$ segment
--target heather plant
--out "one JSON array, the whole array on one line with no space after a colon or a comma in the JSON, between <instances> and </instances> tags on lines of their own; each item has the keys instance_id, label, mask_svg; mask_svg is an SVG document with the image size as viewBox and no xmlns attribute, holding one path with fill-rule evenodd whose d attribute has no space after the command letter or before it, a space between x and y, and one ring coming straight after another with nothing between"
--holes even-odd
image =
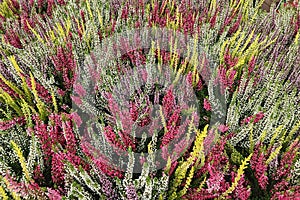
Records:
<instances>
[{"instance_id":1,"label":"heather plant","mask_svg":"<svg viewBox=\"0 0 300 200\"><path fill-rule=\"evenodd\" d=\"M25 1L4 0L0 2L1 59L0 64L0 194L3 199L193 199L291 199L300 197L299 172L299 144L300 115L299 108L299 6L295 3L274 5L268 13L260 9L263 1L252 2L243 0L181 1L172 0L154 1L52 0Z\"/></svg>"}]
</instances>

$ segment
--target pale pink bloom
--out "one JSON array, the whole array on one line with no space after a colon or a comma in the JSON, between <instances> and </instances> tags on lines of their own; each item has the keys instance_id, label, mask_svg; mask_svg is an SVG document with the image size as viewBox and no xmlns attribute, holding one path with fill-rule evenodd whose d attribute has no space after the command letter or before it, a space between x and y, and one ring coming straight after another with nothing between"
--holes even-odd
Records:
<instances>
[{"instance_id":1,"label":"pale pink bloom","mask_svg":"<svg viewBox=\"0 0 300 200\"><path fill-rule=\"evenodd\" d=\"M81 105L82 103L82 101L80 97L76 96L71 96L72 101L77 105Z\"/></svg>"},{"instance_id":2,"label":"pale pink bloom","mask_svg":"<svg viewBox=\"0 0 300 200\"><path fill-rule=\"evenodd\" d=\"M86 91L81 84L74 84L74 89L77 94L81 97L84 97L86 95Z\"/></svg>"},{"instance_id":3,"label":"pale pink bloom","mask_svg":"<svg viewBox=\"0 0 300 200\"><path fill-rule=\"evenodd\" d=\"M229 129L229 127L223 124L221 124L220 126L219 124L218 130L223 133L227 132Z\"/></svg>"}]
</instances>

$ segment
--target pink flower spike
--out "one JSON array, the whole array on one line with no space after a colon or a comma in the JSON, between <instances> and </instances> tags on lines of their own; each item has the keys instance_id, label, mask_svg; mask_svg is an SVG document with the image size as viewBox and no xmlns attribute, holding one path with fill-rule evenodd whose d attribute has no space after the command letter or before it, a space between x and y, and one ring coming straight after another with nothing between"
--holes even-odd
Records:
<instances>
[{"instance_id":1,"label":"pink flower spike","mask_svg":"<svg viewBox=\"0 0 300 200\"><path fill-rule=\"evenodd\" d=\"M257 59L253 56L249 62L248 67L248 73L249 75L254 71L256 60Z\"/></svg>"},{"instance_id":2,"label":"pink flower spike","mask_svg":"<svg viewBox=\"0 0 300 200\"><path fill-rule=\"evenodd\" d=\"M204 104L203 108L207 111L210 111L211 110L211 106L209 101L207 101L209 100L205 98L204 100Z\"/></svg>"},{"instance_id":3,"label":"pink flower spike","mask_svg":"<svg viewBox=\"0 0 300 200\"><path fill-rule=\"evenodd\" d=\"M199 91L203 89L203 84L201 80L199 80L196 87L196 90Z\"/></svg>"},{"instance_id":4,"label":"pink flower spike","mask_svg":"<svg viewBox=\"0 0 300 200\"><path fill-rule=\"evenodd\" d=\"M77 114L79 113L73 112L75 113L71 113L70 117L71 115L71 119L73 119L77 126L78 126L79 128L82 123L82 121L79 115Z\"/></svg>"},{"instance_id":5,"label":"pink flower spike","mask_svg":"<svg viewBox=\"0 0 300 200\"><path fill-rule=\"evenodd\" d=\"M85 96L86 95L86 91L81 84L74 84L74 89L77 94L81 97Z\"/></svg>"},{"instance_id":6,"label":"pink flower spike","mask_svg":"<svg viewBox=\"0 0 300 200\"><path fill-rule=\"evenodd\" d=\"M140 164L142 165L146 162L146 158L143 156L141 156L140 159Z\"/></svg>"},{"instance_id":7,"label":"pink flower spike","mask_svg":"<svg viewBox=\"0 0 300 200\"><path fill-rule=\"evenodd\" d=\"M257 113L255 117L254 122L255 123L259 122L264 116L264 113L261 111Z\"/></svg>"},{"instance_id":8,"label":"pink flower spike","mask_svg":"<svg viewBox=\"0 0 300 200\"><path fill-rule=\"evenodd\" d=\"M229 127L223 124L221 124L220 126L219 124L218 130L223 133L227 132L229 129Z\"/></svg>"},{"instance_id":9,"label":"pink flower spike","mask_svg":"<svg viewBox=\"0 0 300 200\"><path fill-rule=\"evenodd\" d=\"M175 98L173 94L172 88L170 89L169 89L163 99L163 103L162 101L164 113L168 118L171 115L172 111L173 109L174 111L175 103Z\"/></svg>"},{"instance_id":10,"label":"pink flower spike","mask_svg":"<svg viewBox=\"0 0 300 200\"><path fill-rule=\"evenodd\" d=\"M188 85L191 86L192 86L193 82L192 72L189 72L187 75L186 80Z\"/></svg>"},{"instance_id":11,"label":"pink flower spike","mask_svg":"<svg viewBox=\"0 0 300 200\"><path fill-rule=\"evenodd\" d=\"M60 194L57 190L49 188L47 188L48 190L47 196L48 196L50 200L58 200L62 199L61 195Z\"/></svg>"},{"instance_id":12,"label":"pink flower spike","mask_svg":"<svg viewBox=\"0 0 300 200\"><path fill-rule=\"evenodd\" d=\"M57 91L60 96L64 96L66 92L63 90L59 88Z\"/></svg>"},{"instance_id":13,"label":"pink flower spike","mask_svg":"<svg viewBox=\"0 0 300 200\"><path fill-rule=\"evenodd\" d=\"M61 5L65 5L67 3L63 0L57 0L58 4Z\"/></svg>"},{"instance_id":14,"label":"pink flower spike","mask_svg":"<svg viewBox=\"0 0 300 200\"><path fill-rule=\"evenodd\" d=\"M83 104L82 103L82 101L80 97L75 96L71 96L72 101L76 104L79 105Z\"/></svg>"},{"instance_id":15,"label":"pink flower spike","mask_svg":"<svg viewBox=\"0 0 300 200\"><path fill-rule=\"evenodd\" d=\"M15 125L15 123L12 119L12 121L0 121L0 130L3 131L7 130L11 128Z\"/></svg>"}]
</instances>

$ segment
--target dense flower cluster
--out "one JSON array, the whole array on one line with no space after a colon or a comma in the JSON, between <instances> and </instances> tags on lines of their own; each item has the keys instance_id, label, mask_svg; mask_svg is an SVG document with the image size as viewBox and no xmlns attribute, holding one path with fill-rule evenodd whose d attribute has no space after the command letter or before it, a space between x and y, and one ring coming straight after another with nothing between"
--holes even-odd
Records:
<instances>
[{"instance_id":1,"label":"dense flower cluster","mask_svg":"<svg viewBox=\"0 0 300 200\"><path fill-rule=\"evenodd\" d=\"M300 199L300 107L300 8L299 1L289 1L272 5L269 13L260 8L264 1L226 0L125 0L119 1L82 0L0 0L0 7L0 117L0 195L2 199L146 199ZM158 35L160 30L165 30L166 38L153 38L137 34L131 36L129 30L142 30L144 27ZM105 57L111 52L120 57ZM175 34L183 36L176 41Z\"/></svg>"}]
</instances>

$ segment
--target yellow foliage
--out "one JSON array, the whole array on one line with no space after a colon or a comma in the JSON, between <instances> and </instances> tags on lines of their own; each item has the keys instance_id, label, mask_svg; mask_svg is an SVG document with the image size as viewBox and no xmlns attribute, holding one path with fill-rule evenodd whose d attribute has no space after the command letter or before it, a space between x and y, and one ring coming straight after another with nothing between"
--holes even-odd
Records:
<instances>
[{"instance_id":1,"label":"yellow foliage","mask_svg":"<svg viewBox=\"0 0 300 200\"><path fill-rule=\"evenodd\" d=\"M186 176L187 171L191 166L194 162L196 159L196 161L195 165L193 165L187 178L187 183L186 181L187 187L188 187L193 177L194 172L195 168L199 162L200 160L204 162L205 156L204 158L203 147L203 142L205 137L206 137L208 129L208 125L207 124L202 132L199 132L194 126L194 129L197 133L193 148L193 150L191 153L189 158L185 161L181 161L178 166L175 172L175 177L171 185L170 194L169 200L170 199L174 199L178 198L182 196L186 193L185 189L181 190L180 193L177 193L177 188L182 182Z\"/></svg>"},{"instance_id":2,"label":"yellow foliage","mask_svg":"<svg viewBox=\"0 0 300 200\"><path fill-rule=\"evenodd\" d=\"M261 45L263 45L266 41L267 37L264 41L260 42L259 41L260 35L259 33L255 40L246 51L244 55L246 56L248 60L254 55L257 54L258 51Z\"/></svg>"},{"instance_id":3,"label":"yellow foliage","mask_svg":"<svg viewBox=\"0 0 300 200\"><path fill-rule=\"evenodd\" d=\"M151 154L153 153L153 148L152 141L150 141L147 147L148 149L148 153Z\"/></svg>"},{"instance_id":4,"label":"yellow foliage","mask_svg":"<svg viewBox=\"0 0 300 200\"><path fill-rule=\"evenodd\" d=\"M239 28L235 34L230 38L229 39L230 42L229 47L232 48L235 44L236 46L236 41L238 37L241 33L241 29L239 26Z\"/></svg>"},{"instance_id":5,"label":"yellow foliage","mask_svg":"<svg viewBox=\"0 0 300 200\"><path fill-rule=\"evenodd\" d=\"M236 56L239 48L240 48L241 44L245 37L245 32L242 32L240 37L238 41L237 42L236 46L233 52L232 53L233 56Z\"/></svg>"},{"instance_id":6,"label":"yellow foliage","mask_svg":"<svg viewBox=\"0 0 300 200\"><path fill-rule=\"evenodd\" d=\"M165 172L168 174L171 168L171 166L172 162L170 157L169 155L165 169Z\"/></svg>"},{"instance_id":7,"label":"yellow foliage","mask_svg":"<svg viewBox=\"0 0 300 200\"><path fill-rule=\"evenodd\" d=\"M170 52L171 56L170 54L171 58L170 63L170 67L174 67L176 66L175 63L176 65L175 61L177 58L177 51L176 53L177 49L177 40L175 35L174 40L174 44L172 44L172 41L170 45L172 49L171 50Z\"/></svg>"},{"instance_id":8,"label":"yellow foliage","mask_svg":"<svg viewBox=\"0 0 300 200\"><path fill-rule=\"evenodd\" d=\"M262 50L268 47L274 43L275 43L278 38L278 36L275 37L275 38L265 45L262 49Z\"/></svg>"},{"instance_id":9,"label":"yellow foliage","mask_svg":"<svg viewBox=\"0 0 300 200\"><path fill-rule=\"evenodd\" d=\"M267 132L268 131L264 130L261 135L260 140L260 142L263 142L267 134Z\"/></svg>"},{"instance_id":10,"label":"yellow foliage","mask_svg":"<svg viewBox=\"0 0 300 200\"><path fill-rule=\"evenodd\" d=\"M276 139L281 132L283 128L283 125L280 125L280 126L276 128L274 133L270 141L269 147L268 147L269 149L272 145L273 147L273 143L274 144Z\"/></svg>"},{"instance_id":11,"label":"yellow foliage","mask_svg":"<svg viewBox=\"0 0 300 200\"><path fill-rule=\"evenodd\" d=\"M243 8L242 15L242 20L244 21L248 21L249 9L249 7L252 5L249 5L249 2L251 1L245 1L245 3L243 7L241 8Z\"/></svg>"},{"instance_id":12,"label":"yellow foliage","mask_svg":"<svg viewBox=\"0 0 300 200\"><path fill-rule=\"evenodd\" d=\"M161 121L163 125L165 133L169 130L167 130L167 126L163 113L162 106L160 106L160 108L159 112L161 117Z\"/></svg>"},{"instance_id":13,"label":"yellow foliage","mask_svg":"<svg viewBox=\"0 0 300 200\"><path fill-rule=\"evenodd\" d=\"M87 8L88 12L90 16L90 20L91 18L93 21L93 16L90 4L89 0L86 0Z\"/></svg>"},{"instance_id":14,"label":"yellow foliage","mask_svg":"<svg viewBox=\"0 0 300 200\"><path fill-rule=\"evenodd\" d=\"M33 127L33 124L31 118L31 109L36 115L36 111L29 105L28 104L24 99L22 99L21 108L25 118L27 122L28 127Z\"/></svg>"},{"instance_id":15,"label":"yellow foliage","mask_svg":"<svg viewBox=\"0 0 300 200\"><path fill-rule=\"evenodd\" d=\"M8 17L12 17L14 16L13 12L10 7L11 3L11 1L9 0L3 0L2 4L1 2L0 5L0 15L1 15L8 18Z\"/></svg>"},{"instance_id":16,"label":"yellow foliage","mask_svg":"<svg viewBox=\"0 0 300 200\"><path fill-rule=\"evenodd\" d=\"M236 5L235 10L238 10L241 6L242 8L244 4L244 0L242 0L238 1L238 4Z\"/></svg>"},{"instance_id":17,"label":"yellow foliage","mask_svg":"<svg viewBox=\"0 0 300 200\"><path fill-rule=\"evenodd\" d=\"M212 0L210 5L210 9L209 9L212 13L214 9L215 10L217 6L217 1L216 0Z\"/></svg>"},{"instance_id":18,"label":"yellow foliage","mask_svg":"<svg viewBox=\"0 0 300 200\"><path fill-rule=\"evenodd\" d=\"M157 42L157 50L158 64L158 69L160 73L162 70L161 68L162 64L162 59L160 47L159 42Z\"/></svg>"},{"instance_id":19,"label":"yellow foliage","mask_svg":"<svg viewBox=\"0 0 300 200\"><path fill-rule=\"evenodd\" d=\"M25 158L24 157L21 149L15 142L11 140L10 142L15 153L18 157L24 174L27 181L30 181L31 180L29 172L26 166Z\"/></svg>"},{"instance_id":20,"label":"yellow foliage","mask_svg":"<svg viewBox=\"0 0 300 200\"><path fill-rule=\"evenodd\" d=\"M33 76L31 72L30 75L31 79L32 91L32 92L34 95L36 103L41 119L44 120L45 118L45 113L46 115L45 110L46 112L45 107L45 106L43 102L40 99L38 95L38 93L36 89L36 84Z\"/></svg>"},{"instance_id":21,"label":"yellow foliage","mask_svg":"<svg viewBox=\"0 0 300 200\"><path fill-rule=\"evenodd\" d=\"M245 43L241 50L239 52L238 56L239 58L247 47L253 37L255 29L250 33L250 36L249 34L248 38Z\"/></svg>"},{"instance_id":22,"label":"yellow foliage","mask_svg":"<svg viewBox=\"0 0 300 200\"><path fill-rule=\"evenodd\" d=\"M15 92L21 96L22 96L24 95L22 91L16 86L11 82L6 79L5 78L1 73L0 75L0 79L10 88Z\"/></svg>"},{"instance_id":23,"label":"yellow foliage","mask_svg":"<svg viewBox=\"0 0 300 200\"><path fill-rule=\"evenodd\" d=\"M204 177L204 179L199 186L197 190L197 192L200 192L204 186L204 185L206 181L206 177Z\"/></svg>"},{"instance_id":24,"label":"yellow foliage","mask_svg":"<svg viewBox=\"0 0 300 200\"><path fill-rule=\"evenodd\" d=\"M16 113L20 116L24 115L23 114L22 111L17 103L17 101L16 101L6 92L1 88L0 89L0 101L4 102L6 104L16 111Z\"/></svg>"},{"instance_id":25,"label":"yellow foliage","mask_svg":"<svg viewBox=\"0 0 300 200\"><path fill-rule=\"evenodd\" d=\"M28 102L31 102L31 95L30 90L26 82L26 80L24 76L21 74L24 73L17 63L14 56L10 56L9 58L8 56L9 61L13 64L12 65L18 74L22 81L22 87L25 93L26 97L28 100ZM21 99L23 99L22 97L21 95Z\"/></svg>"},{"instance_id":26,"label":"yellow foliage","mask_svg":"<svg viewBox=\"0 0 300 200\"><path fill-rule=\"evenodd\" d=\"M186 173L189 167L190 166L188 161L184 161L186 162L181 162L175 172L175 177L172 183L172 187L170 191L171 196L169 198L170 200L178 198L177 187L181 184L183 179L186 177Z\"/></svg>"},{"instance_id":27,"label":"yellow foliage","mask_svg":"<svg viewBox=\"0 0 300 200\"><path fill-rule=\"evenodd\" d=\"M23 73L23 72L17 63L14 56L9 56L8 58L9 60L12 64L15 69L18 73L18 74Z\"/></svg>"},{"instance_id":28,"label":"yellow foliage","mask_svg":"<svg viewBox=\"0 0 300 200\"><path fill-rule=\"evenodd\" d=\"M27 25L31 31L37 38L42 44L46 43L44 41L38 33L32 28L27 20L26 21Z\"/></svg>"},{"instance_id":29,"label":"yellow foliage","mask_svg":"<svg viewBox=\"0 0 300 200\"><path fill-rule=\"evenodd\" d=\"M8 200L8 197L5 191L1 185L0 188L0 194L3 200Z\"/></svg>"},{"instance_id":30,"label":"yellow foliage","mask_svg":"<svg viewBox=\"0 0 300 200\"><path fill-rule=\"evenodd\" d=\"M208 126L207 124L202 132L200 132L195 128L196 133L197 133L193 148L193 150L189 159L187 160L190 162L192 162L196 157L197 159L196 164L201 160L203 162L204 162L204 158L203 149L204 148L203 143L204 140L207 135L208 130Z\"/></svg>"},{"instance_id":31,"label":"yellow foliage","mask_svg":"<svg viewBox=\"0 0 300 200\"><path fill-rule=\"evenodd\" d=\"M247 167L248 163L250 160L252 156L252 154L250 154L242 163L239 168L237 172L237 176L235 177L234 181L230 187L225 191L219 199L223 199L225 198L234 191L237 186L239 181L242 177L242 176L244 173L244 171Z\"/></svg>"},{"instance_id":32,"label":"yellow foliage","mask_svg":"<svg viewBox=\"0 0 300 200\"><path fill-rule=\"evenodd\" d=\"M267 160L266 163L268 166L272 160L279 154L282 147L281 145L277 148L276 148L274 152L273 151Z\"/></svg>"},{"instance_id":33,"label":"yellow foliage","mask_svg":"<svg viewBox=\"0 0 300 200\"><path fill-rule=\"evenodd\" d=\"M254 21L256 18L258 13L262 6L265 1L266 0L260 0L257 4L257 6L255 8L254 14L252 15L251 22L255 22Z\"/></svg>"},{"instance_id":34,"label":"yellow foliage","mask_svg":"<svg viewBox=\"0 0 300 200\"><path fill-rule=\"evenodd\" d=\"M182 25L182 15L183 14L179 13L179 9L177 7L176 14L176 23L175 25L176 31L179 27L180 26Z\"/></svg>"},{"instance_id":35,"label":"yellow foliage","mask_svg":"<svg viewBox=\"0 0 300 200\"><path fill-rule=\"evenodd\" d=\"M290 132L286 137L284 141L285 142L290 142L290 141L294 135L300 128L300 121L298 121L298 123L294 126Z\"/></svg>"},{"instance_id":36,"label":"yellow foliage","mask_svg":"<svg viewBox=\"0 0 300 200\"><path fill-rule=\"evenodd\" d=\"M299 29L296 35L295 40L295 44L298 45L300 38L300 29Z\"/></svg>"},{"instance_id":37,"label":"yellow foliage","mask_svg":"<svg viewBox=\"0 0 300 200\"><path fill-rule=\"evenodd\" d=\"M54 110L57 114L58 112L58 107L54 92L55 91L51 91L51 95L54 108Z\"/></svg>"},{"instance_id":38,"label":"yellow foliage","mask_svg":"<svg viewBox=\"0 0 300 200\"><path fill-rule=\"evenodd\" d=\"M100 25L100 28L103 29L103 18L101 14L99 9L97 9L98 20Z\"/></svg>"},{"instance_id":39,"label":"yellow foliage","mask_svg":"<svg viewBox=\"0 0 300 200\"><path fill-rule=\"evenodd\" d=\"M159 200L163 200L164 199L162 194L159 195Z\"/></svg>"},{"instance_id":40,"label":"yellow foliage","mask_svg":"<svg viewBox=\"0 0 300 200\"><path fill-rule=\"evenodd\" d=\"M196 167L192 166L188 176L186 180L184 188L179 192L179 196L181 197L185 195L192 181L193 175L194 177L195 168Z\"/></svg>"}]
</instances>

